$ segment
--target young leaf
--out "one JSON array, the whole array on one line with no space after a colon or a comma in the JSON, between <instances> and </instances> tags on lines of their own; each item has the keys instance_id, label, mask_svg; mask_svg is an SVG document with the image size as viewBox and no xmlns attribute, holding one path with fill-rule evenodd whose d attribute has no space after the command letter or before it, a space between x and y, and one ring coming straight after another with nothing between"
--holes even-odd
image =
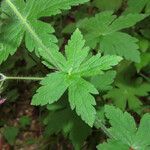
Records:
<instances>
[{"instance_id":1,"label":"young leaf","mask_svg":"<svg viewBox=\"0 0 150 150\"><path fill-rule=\"evenodd\" d=\"M148 15L140 14L130 14L118 17L118 19L116 15L112 15L112 12L107 11L98 14L88 19L87 18L79 22L77 26L85 31L85 37L87 44L93 48L98 44L100 45L100 50L106 54L116 54L120 56L124 56L127 60L131 60L137 62L141 61L140 60L140 54L138 51L138 45L136 44L137 40L129 35L118 31L125 28L128 28L134 25L138 22L146 17ZM91 43L92 40L92 45Z\"/></svg>"},{"instance_id":2,"label":"young leaf","mask_svg":"<svg viewBox=\"0 0 150 150\"><path fill-rule=\"evenodd\" d=\"M41 81L41 85L42 85L37 91L37 92L33 97L32 101L32 105L42 105L51 104L59 99L63 94L66 90L68 86L67 80L66 79L66 75L60 72L55 72L57 73L52 73L48 75Z\"/></svg>"}]
</instances>

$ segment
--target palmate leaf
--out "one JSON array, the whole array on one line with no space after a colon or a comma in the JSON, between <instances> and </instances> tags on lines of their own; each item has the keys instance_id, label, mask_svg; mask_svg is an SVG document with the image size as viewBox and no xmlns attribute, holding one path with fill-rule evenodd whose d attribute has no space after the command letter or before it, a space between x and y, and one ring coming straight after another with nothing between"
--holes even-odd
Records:
<instances>
[{"instance_id":1,"label":"palmate leaf","mask_svg":"<svg viewBox=\"0 0 150 150\"><path fill-rule=\"evenodd\" d=\"M137 39L129 35L122 32L120 32L120 30L131 27L141 20L145 18L147 15L141 14L130 14L118 17L118 19L116 15L113 15L113 12L107 11L105 11L95 15L95 17L87 18L80 21L77 25L77 26L85 32L85 36L86 42L90 47L95 48L98 43L100 46L100 51L104 52L104 54L114 54L125 57L127 60L131 60L137 62L141 61L140 60L140 54L138 50Z\"/></svg>"},{"instance_id":2,"label":"palmate leaf","mask_svg":"<svg viewBox=\"0 0 150 150\"><path fill-rule=\"evenodd\" d=\"M45 122L47 126L45 131L46 135L51 135L55 133L61 132L65 134L66 135L68 135L70 140L72 141L73 145L76 150L80 150L83 143L87 137L91 132L91 128L80 119L70 108L65 108L57 111L51 112L50 112L48 116L46 118L46 122Z\"/></svg>"},{"instance_id":3,"label":"palmate leaf","mask_svg":"<svg viewBox=\"0 0 150 150\"><path fill-rule=\"evenodd\" d=\"M124 150L134 149L139 150L146 150L150 145L150 114L148 114L148 113L143 116L140 122L139 128L137 130L136 124L133 117L128 113L126 112L123 113L120 109L116 108L115 107L106 105L105 108L106 118L109 119L109 122L111 126L108 130L113 136L114 138L113 140L111 139L108 140L106 144L106 142L97 146L98 149L103 150L112 149L112 150L116 148L117 150L117 147Z\"/></svg>"},{"instance_id":4,"label":"palmate leaf","mask_svg":"<svg viewBox=\"0 0 150 150\"><path fill-rule=\"evenodd\" d=\"M89 48L84 46L85 40L84 42L83 37L79 29L76 29L68 43L68 44L65 48L65 53L67 62L63 65L65 66L65 70L61 72L62 71L50 74L41 81L41 85L42 85L37 91L37 93L33 96L32 103L34 105L43 105L50 104L58 100L68 87L69 93L69 102L72 110L76 109L76 113L90 126L93 126L95 119L96 115L96 111L94 107L96 104L95 100L92 94L98 94L97 90L91 83L86 81L81 77L88 76L97 75L102 73L104 71L113 68L111 67L116 65L120 62L122 58L118 56L105 56L101 57L99 54L95 56L87 57L88 56ZM77 42L81 44L77 45Z\"/></svg>"},{"instance_id":5,"label":"palmate leaf","mask_svg":"<svg viewBox=\"0 0 150 150\"><path fill-rule=\"evenodd\" d=\"M149 91L150 91L150 85L146 83L144 83L140 85L136 86L138 85L130 85L130 86L125 84L119 83L117 85L116 83L116 88L113 89L108 92L104 97L108 99L111 98L109 99L113 100L114 104L123 110L125 110L127 103L128 103L129 108L135 111L141 107L142 103L138 97L147 96ZM121 95L123 96L120 96Z\"/></svg>"},{"instance_id":6,"label":"palmate leaf","mask_svg":"<svg viewBox=\"0 0 150 150\"><path fill-rule=\"evenodd\" d=\"M58 1L50 0L39 0L37 1L33 0L29 0L25 2L23 1L25 0L3 0L2 5L2 11L5 12L8 16L6 17L9 23L5 25L6 24L3 25L2 30L0 41L1 47L2 47L0 53L0 63L1 63L5 60L6 60L10 53L12 56L20 45L24 35L25 35L25 43L28 50L31 51L35 50L37 56L42 56L46 62L47 61L48 61L60 69L62 69L62 65L65 61L64 57L58 52L57 41L56 37L53 35L54 31L53 27L50 24L42 22L38 20L41 17L45 16L49 16L57 14L61 12L60 10L67 9L69 9L72 5L76 5L81 4L88 1L89 0L69 0L69 2L65 0Z\"/></svg>"}]
</instances>

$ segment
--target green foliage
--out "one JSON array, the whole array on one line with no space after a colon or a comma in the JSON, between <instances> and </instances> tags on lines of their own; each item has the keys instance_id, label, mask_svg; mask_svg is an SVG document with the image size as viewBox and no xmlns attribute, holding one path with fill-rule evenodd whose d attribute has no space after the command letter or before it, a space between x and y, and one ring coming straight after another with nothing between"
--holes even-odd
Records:
<instances>
[{"instance_id":1,"label":"green foliage","mask_svg":"<svg viewBox=\"0 0 150 150\"><path fill-rule=\"evenodd\" d=\"M104 54L115 54L120 56L124 56L127 60L131 60L137 62L141 61L140 60L140 54L138 50L137 39L133 37L128 34L121 32L120 30L127 28L128 28L134 25L138 22L146 17L146 15L142 14L130 14L118 17L118 19L116 15L113 15L113 12L109 11L105 11L95 15L95 17L87 18L80 21L77 26L85 31L85 35L86 43L93 48L95 48L98 43L100 51L104 52Z\"/></svg>"},{"instance_id":2,"label":"green foliage","mask_svg":"<svg viewBox=\"0 0 150 150\"><path fill-rule=\"evenodd\" d=\"M150 64L150 53L144 53L142 54L141 55L141 62L140 63L136 63L135 65L137 69L138 72L143 68Z\"/></svg>"},{"instance_id":3,"label":"green foliage","mask_svg":"<svg viewBox=\"0 0 150 150\"><path fill-rule=\"evenodd\" d=\"M49 113L49 114L44 121L47 126L46 127L45 133L47 136L51 135L55 133L61 132L66 136L68 135L69 138L72 142L76 150L79 150L83 144L87 137L91 132L91 128L82 121L70 108L65 108L61 109L56 110L58 111L53 111ZM57 103L56 105L58 105ZM83 134L80 134L81 133Z\"/></svg>"},{"instance_id":4,"label":"green foliage","mask_svg":"<svg viewBox=\"0 0 150 150\"><path fill-rule=\"evenodd\" d=\"M101 10L115 10L119 9L120 5L121 7L122 1L123 0L111 0L111 4L109 0L95 0L94 2L93 0L93 4L96 8L97 7Z\"/></svg>"},{"instance_id":5,"label":"green foliage","mask_svg":"<svg viewBox=\"0 0 150 150\"><path fill-rule=\"evenodd\" d=\"M126 14L129 13L140 13L145 6L146 6L146 12L148 12L148 7L150 3L149 0L128 0L127 4L128 6L125 11L124 13Z\"/></svg>"},{"instance_id":6,"label":"green foliage","mask_svg":"<svg viewBox=\"0 0 150 150\"><path fill-rule=\"evenodd\" d=\"M124 113L119 109L112 106L105 105L105 111L107 119L109 119L109 122L111 126L108 130L112 134L114 139L109 139L107 142L107 143L100 144L97 148L101 150L105 150L109 149L114 150L118 147L118 149L128 150L129 149L144 150L150 146L150 127L149 129L150 123L150 114L148 114L148 113L143 116L140 122L138 129L137 130L136 124L133 117L127 112L124 112ZM146 135L146 137L143 136ZM144 139L146 140L143 140Z\"/></svg>"},{"instance_id":7,"label":"green foliage","mask_svg":"<svg viewBox=\"0 0 150 150\"><path fill-rule=\"evenodd\" d=\"M20 45L24 35L25 37L25 43L27 48L31 53L34 49L38 57L39 56L40 56L49 61L54 65L61 67L61 62L63 58L59 52L58 53L57 41L56 37L53 35L54 31L53 27L50 24L40 21L39 18L45 16L50 16L55 15L59 13L63 10L70 9L71 6L80 4L81 3L87 2L89 0L69 0L69 2L65 0L54 1L49 1L45 0L45 2L42 0L37 1L31 0L24 2L24 0L4 0L2 3L2 9L5 13L3 18L10 19L9 24L3 25L2 30L0 41L2 43L2 47L0 53L0 63L7 59L8 56L14 54ZM5 16L6 13L9 16ZM9 18L7 17L10 16Z\"/></svg>"},{"instance_id":8,"label":"green foliage","mask_svg":"<svg viewBox=\"0 0 150 150\"><path fill-rule=\"evenodd\" d=\"M94 75L91 79L91 83L99 90L97 91L101 91L101 92L109 90L113 88L111 85L113 82L115 78L116 74L116 72L114 71L109 71L104 74L99 75L95 76Z\"/></svg>"},{"instance_id":9,"label":"green foliage","mask_svg":"<svg viewBox=\"0 0 150 150\"><path fill-rule=\"evenodd\" d=\"M130 83L130 85L122 83L117 83L116 86L116 88L114 88L105 95L105 98L109 98L110 99L114 101L112 102L116 103L114 104L123 110L125 110L125 109L128 103L128 107L131 109L136 111L137 109L141 108L142 103L141 102L139 98L139 97L143 97L148 95L148 92L150 92L150 85L146 83L144 83L140 85L133 85L135 84L131 85Z\"/></svg>"},{"instance_id":10,"label":"green foliage","mask_svg":"<svg viewBox=\"0 0 150 150\"><path fill-rule=\"evenodd\" d=\"M29 148L29 143L34 145L34 149L73 149L77 150L84 149L95 149L98 142L104 142L96 147L101 150L146 150L150 149L150 116L149 112L150 88L149 80L150 66L150 4L149 0L108 0L25 0L2 0L0 10L0 110L0 149L3 149L3 140L12 146L12 149L24 149ZM26 80L40 81L40 87L34 82L17 82L9 80ZM26 139L29 127L31 137ZM112 103L119 108L111 106ZM72 144L67 143L68 138ZM127 111L131 111L132 117ZM35 109L34 106L40 106ZM107 135L109 138L105 141Z\"/></svg>"},{"instance_id":11,"label":"green foliage","mask_svg":"<svg viewBox=\"0 0 150 150\"><path fill-rule=\"evenodd\" d=\"M98 54L87 59L85 58L88 56L89 48L84 46L85 41L83 39L81 32L77 29L73 34L70 39L67 46L65 47L65 51L67 62L64 64L65 68L65 73L63 72L58 72L50 74L45 78L41 81L41 87L37 90L37 94L34 95L32 100L32 104L35 105L43 105L50 104L54 102L59 100L59 99L66 90L68 87L69 93L69 99L70 105L72 110L76 109L77 114L88 124L91 126L93 126L95 120L96 112L95 108L92 106L96 105L96 103L94 97L90 94L98 94L98 92L93 85L82 78L82 77L87 76L91 76L104 73L102 72L109 69L111 69L113 65L114 67L120 60L121 62L121 57L117 56L109 56L109 55L101 57L101 56L102 55ZM77 45L76 43L81 43Z\"/></svg>"},{"instance_id":12,"label":"green foliage","mask_svg":"<svg viewBox=\"0 0 150 150\"><path fill-rule=\"evenodd\" d=\"M8 126L4 128L4 130L3 134L5 138L11 146L12 145L13 145L17 136L19 132L19 129L15 127L10 127Z\"/></svg>"}]
</instances>

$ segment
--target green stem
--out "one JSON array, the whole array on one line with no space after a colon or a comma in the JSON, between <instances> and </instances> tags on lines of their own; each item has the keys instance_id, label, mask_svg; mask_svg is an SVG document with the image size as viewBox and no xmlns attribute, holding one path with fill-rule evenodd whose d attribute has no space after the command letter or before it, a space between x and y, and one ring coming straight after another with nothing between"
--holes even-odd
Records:
<instances>
[{"instance_id":1,"label":"green stem","mask_svg":"<svg viewBox=\"0 0 150 150\"><path fill-rule=\"evenodd\" d=\"M146 80L149 82L150 82L150 78L141 73L140 72L140 76L141 76Z\"/></svg>"},{"instance_id":2,"label":"green stem","mask_svg":"<svg viewBox=\"0 0 150 150\"><path fill-rule=\"evenodd\" d=\"M38 36L32 27L28 22L26 18L23 17L16 7L11 1L12 0L5 0L8 5L12 10L18 18L20 20L21 24L23 24L26 30L31 34L34 39L39 45L42 49L46 51L47 55L48 53L51 60L51 63L56 66L59 70L62 70L62 68L55 58L55 56L54 58L50 50L50 49L45 46L42 41Z\"/></svg>"},{"instance_id":3,"label":"green stem","mask_svg":"<svg viewBox=\"0 0 150 150\"><path fill-rule=\"evenodd\" d=\"M101 128L101 129L109 138L114 139L115 139L111 133L109 131L102 121L98 118L97 117L94 125L97 129L100 128Z\"/></svg>"},{"instance_id":4,"label":"green stem","mask_svg":"<svg viewBox=\"0 0 150 150\"><path fill-rule=\"evenodd\" d=\"M18 77L20 76L16 77L8 77L8 76L4 79L7 80L36 80L36 81L44 79L41 77Z\"/></svg>"}]
</instances>

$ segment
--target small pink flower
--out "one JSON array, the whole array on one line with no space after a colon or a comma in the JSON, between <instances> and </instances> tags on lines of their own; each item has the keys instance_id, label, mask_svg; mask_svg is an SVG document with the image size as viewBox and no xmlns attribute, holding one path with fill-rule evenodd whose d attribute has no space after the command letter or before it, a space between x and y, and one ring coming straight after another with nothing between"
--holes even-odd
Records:
<instances>
[{"instance_id":1,"label":"small pink flower","mask_svg":"<svg viewBox=\"0 0 150 150\"><path fill-rule=\"evenodd\" d=\"M7 100L3 98L4 99L0 99L0 105L1 105Z\"/></svg>"}]
</instances>

